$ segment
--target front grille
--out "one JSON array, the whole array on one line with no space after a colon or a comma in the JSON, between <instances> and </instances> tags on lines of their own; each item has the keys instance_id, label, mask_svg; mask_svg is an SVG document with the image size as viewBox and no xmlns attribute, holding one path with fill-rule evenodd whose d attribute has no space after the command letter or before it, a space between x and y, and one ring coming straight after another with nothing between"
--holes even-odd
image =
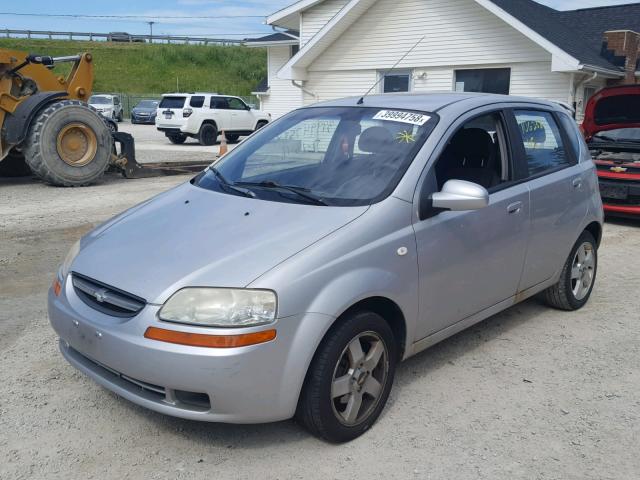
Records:
<instances>
[{"instance_id":1,"label":"front grille","mask_svg":"<svg viewBox=\"0 0 640 480\"><path fill-rule=\"evenodd\" d=\"M73 272L72 277L72 282L75 292L81 300L89 306L105 314L117 317L125 318L129 318L134 316L142 310L146 304L145 300L141 298L80 274Z\"/></svg>"}]
</instances>

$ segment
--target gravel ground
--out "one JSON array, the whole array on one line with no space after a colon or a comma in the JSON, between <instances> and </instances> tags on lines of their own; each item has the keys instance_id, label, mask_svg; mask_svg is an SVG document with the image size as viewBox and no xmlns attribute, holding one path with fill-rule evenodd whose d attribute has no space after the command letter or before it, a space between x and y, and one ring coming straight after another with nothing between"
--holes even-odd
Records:
<instances>
[{"instance_id":1,"label":"gravel ground","mask_svg":"<svg viewBox=\"0 0 640 480\"><path fill-rule=\"evenodd\" d=\"M551 310L531 300L480 323L400 365L390 400L378 423L364 436L344 446L329 445L313 438L292 421L253 426L196 423L168 417L139 408L100 387L68 365L57 351L57 340L47 321L45 297L57 265L77 237L121 210L185 180L185 176L131 181L110 175L102 185L79 189L57 189L27 180L0 179L0 429L0 479L192 479L196 478L341 479L361 478L436 479L638 479L640 427L640 260L640 223L618 221L606 225L597 282L591 301L581 312L568 313Z\"/></svg>"}]
</instances>

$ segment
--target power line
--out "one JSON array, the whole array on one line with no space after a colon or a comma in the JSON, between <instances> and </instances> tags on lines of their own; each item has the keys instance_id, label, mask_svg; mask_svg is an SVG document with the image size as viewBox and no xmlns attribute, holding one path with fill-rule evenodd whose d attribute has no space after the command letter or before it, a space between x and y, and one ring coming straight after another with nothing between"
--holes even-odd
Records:
<instances>
[{"instance_id":1,"label":"power line","mask_svg":"<svg viewBox=\"0 0 640 480\"><path fill-rule=\"evenodd\" d=\"M101 18L108 19L125 19L129 18L140 19L209 19L234 18L260 18L264 19L268 15L210 15L184 16L174 15L170 16L154 15L101 15L79 14L56 14L34 13L4 12L0 12L0 15L27 16L38 17L53 17L76 18L93 18L97 19Z\"/></svg>"}]
</instances>

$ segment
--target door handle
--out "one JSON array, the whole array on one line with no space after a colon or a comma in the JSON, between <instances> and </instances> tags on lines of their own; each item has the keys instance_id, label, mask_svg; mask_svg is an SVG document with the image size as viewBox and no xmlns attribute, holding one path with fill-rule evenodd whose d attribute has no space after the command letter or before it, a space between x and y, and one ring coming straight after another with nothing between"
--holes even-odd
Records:
<instances>
[{"instance_id":1,"label":"door handle","mask_svg":"<svg viewBox=\"0 0 640 480\"><path fill-rule=\"evenodd\" d=\"M518 201L511 204L507 207L507 210L508 214L516 214L520 212L522 208L523 204L523 202L522 201Z\"/></svg>"},{"instance_id":2,"label":"door handle","mask_svg":"<svg viewBox=\"0 0 640 480\"><path fill-rule=\"evenodd\" d=\"M582 179L580 178L574 178L572 182L572 186L577 189L582 187Z\"/></svg>"}]
</instances>

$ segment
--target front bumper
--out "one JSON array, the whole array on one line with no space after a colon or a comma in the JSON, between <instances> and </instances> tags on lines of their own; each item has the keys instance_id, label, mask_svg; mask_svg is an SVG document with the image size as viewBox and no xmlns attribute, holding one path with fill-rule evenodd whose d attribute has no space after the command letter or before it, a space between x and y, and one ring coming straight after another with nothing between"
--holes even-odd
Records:
<instances>
[{"instance_id":1,"label":"front bumper","mask_svg":"<svg viewBox=\"0 0 640 480\"><path fill-rule=\"evenodd\" d=\"M610 175L604 176L599 173L599 186L605 212L609 214L629 216L640 216L640 180L633 177L626 178L619 174L614 177Z\"/></svg>"},{"instance_id":2,"label":"front bumper","mask_svg":"<svg viewBox=\"0 0 640 480\"><path fill-rule=\"evenodd\" d=\"M50 321L60 340L60 349L67 361L101 385L132 402L158 412L187 419L234 423L259 423L283 420L293 416L306 371L319 341L332 321L331 317L319 314L307 314L279 319L267 328L277 328L277 338L270 342L246 347L222 349L184 346L147 339L143 336L148 325L190 332L218 334L229 334L229 329L206 329L162 322L157 319L158 306L148 305L135 318L127 319L113 317L94 310L77 297L70 281L65 281L59 298L50 290L48 304ZM249 333L260 328L244 328L232 333Z\"/></svg>"}]
</instances>

